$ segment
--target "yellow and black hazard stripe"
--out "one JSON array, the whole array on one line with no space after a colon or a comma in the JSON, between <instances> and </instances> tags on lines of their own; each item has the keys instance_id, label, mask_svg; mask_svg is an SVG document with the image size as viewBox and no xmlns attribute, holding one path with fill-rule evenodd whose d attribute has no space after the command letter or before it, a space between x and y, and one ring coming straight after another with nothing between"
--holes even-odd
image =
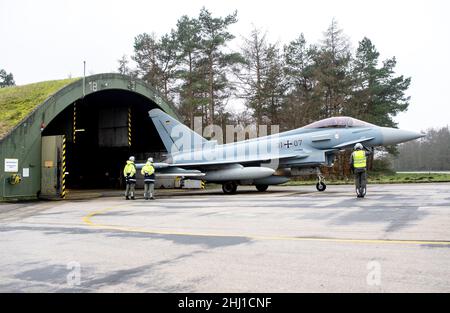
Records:
<instances>
[{"instance_id":1,"label":"yellow and black hazard stripe","mask_svg":"<svg viewBox=\"0 0 450 313\"><path fill-rule=\"evenodd\" d=\"M132 128L131 121L131 106L129 106L128 109L128 146L131 147L132 139L131 135L132 137L131 126Z\"/></svg>"},{"instance_id":2,"label":"yellow and black hazard stripe","mask_svg":"<svg viewBox=\"0 0 450 313\"><path fill-rule=\"evenodd\" d=\"M61 194L61 198L65 199L66 197L66 137L64 134L62 141L62 175Z\"/></svg>"},{"instance_id":3,"label":"yellow and black hazard stripe","mask_svg":"<svg viewBox=\"0 0 450 313\"><path fill-rule=\"evenodd\" d=\"M76 117L77 113L76 102L74 103L73 114L73 142L75 145L76 141Z\"/></svg>"},{"instance_id":4,"label":"yellow and black hazard stripe","mask_svg":"<svg viewBox=\"0 0 450 313\"><path fill-rule=\"evenodd\" d=\"M201 180L201 189L205 189L206 182L203 180Z\"/></svg>"}]
</instances>

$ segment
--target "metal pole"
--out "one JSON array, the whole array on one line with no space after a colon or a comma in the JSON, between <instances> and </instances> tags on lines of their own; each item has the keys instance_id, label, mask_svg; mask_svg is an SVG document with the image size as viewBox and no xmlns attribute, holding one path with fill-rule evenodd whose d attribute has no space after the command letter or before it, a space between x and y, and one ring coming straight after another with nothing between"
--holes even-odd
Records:
<instances>
[{"instance_id":1,"label":"metal pole","mask_svg":"<svg viewBox=\"0 0 450 313\"><path fill-rule=\"evenodd\" d=\"M76 129L77 131L76 127L77 123L76 122L76 116L77 102L74 102L73 113L73 144L77 143L76 142Z\"/></svg>"},{"instance_id":2,"label":"metal pole","mask_svg":"<svg viewBox=\"0 0 450 313\"><path fill-rule=\"evenodd\" d=\"M85 95L85 75L86 65L86 61L83 61L83 68L84 66L83 73L83 98Z\"/></svg>"},{"instance_id":3,"label":"metal pole","mask_svg":"<svg viewBox=\"0 0 450 313\"><path fill-rule=\"evenodd\" d=\"M128 146L131 147L132 133L132 131L131 126L132 128L131 121L131 105L129 105L128 110Z\"/></svg>"},{"instance_id":4,"label":"metal pole","mask_svg":"<svg viewBox=\"0 0 450 313\"><path fill-rule=\"evenodd\" d=\"M66 199L66 137L67 136L63 135L62 142L62 177L61 194L61 198Z\"/></svg>"}]
</instances>

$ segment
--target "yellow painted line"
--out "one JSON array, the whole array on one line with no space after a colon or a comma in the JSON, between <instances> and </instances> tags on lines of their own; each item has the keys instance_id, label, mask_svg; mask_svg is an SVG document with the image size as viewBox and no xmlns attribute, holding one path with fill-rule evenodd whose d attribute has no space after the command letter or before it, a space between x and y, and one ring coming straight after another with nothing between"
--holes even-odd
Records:
<instances>
[{"instance_id":1,"label":"yellow painted line","mask_svg":"<svg viewBox=\"0 0 450 313\"><path fill-rule=\"evenodd\" d=\"M372 239L352 239L348 238L304 237L273 236L255 235L248 235L242 234L238 235L232 234L206 233L198 233L174 231L150 230L142 228L117 225L99 224L92 221L93 217L104 214L113 208L107 208L105 209L90 213L83 218L83 222L91 227L128 232L142 233L154 235L173 235L199 237L213 237L236 238L247 238L255 240L267 240L290 241L308 241L325 242L348 243L373 244L392 244L415 245L443 245L450 246L450 241L410 240Z\"/></svg>"},{"instance_id":2,"label":"yellow painted line","mask_svg":"<svg viewBox=\"0 0 450 313\"><path fill-rule=\"evenodd\" d=\"M91 219L93 216L103 214L108 211L112 209L113 208L107 208L102 210L93 212L89 214L84 217L83 218L83 222L89 225L90 226L99 226L98 224L94 224L91 220Z\"/></svg>"}]
</instances>

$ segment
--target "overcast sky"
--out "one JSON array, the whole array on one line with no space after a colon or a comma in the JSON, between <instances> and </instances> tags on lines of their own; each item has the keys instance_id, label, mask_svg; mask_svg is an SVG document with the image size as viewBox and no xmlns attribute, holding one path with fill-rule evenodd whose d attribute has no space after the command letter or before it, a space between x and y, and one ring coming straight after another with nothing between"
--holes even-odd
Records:
<instances>
[{"instance_id":1,"label":"overcast sky","mask_svg":"<svg viewBox=\"0 0 450 313\"><path fill-rule=\"evenodd\" d=\"M321 39L332 18L336 18L355 49L364 35L370 38L381 54L382 59L397 56L397 73L412 77L412 83L408 93L411 97L409 110L396 118L400 128L420 131L430 127L450 125L450 98L448 94L450 87L450 0L413 0L315 0L311 1L287 0L254 1L232 0L182 0L176 1L124 0L53 0L0 0L0 66L13 74L18 85L39 81L81 76L83 69L83 60L87 60L87 73L91 74L116 71L118 59L124 54L131 55L134 36L144 32L162 34L175 27L177 19L183 15L197 16L203 5L217 16L224 16L237 9L239 22L229 29L237 36L232 46L238 47L241 36L247 36L253 27L268 31L269 39L283 44L294 39L303 32L308 42L315 43Z\"/></svg>"}]
</instances>

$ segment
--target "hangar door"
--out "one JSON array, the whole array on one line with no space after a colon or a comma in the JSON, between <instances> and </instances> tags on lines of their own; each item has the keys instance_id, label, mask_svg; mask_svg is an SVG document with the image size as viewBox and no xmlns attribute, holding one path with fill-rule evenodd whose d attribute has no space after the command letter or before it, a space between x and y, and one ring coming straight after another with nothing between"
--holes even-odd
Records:
<instances>
[{"instance_id":1,"label":"hangar door","mask_svg":"<svg viewBox=\"0 0 450 313\"><path fill-rule=\"evenodd\" d=\"M65 153L63 145L63 135L59 135L55 136L42 136L41 169L41 190L40 197L46 198L63 197L65 194L65 173L62 171L65 170Z\"/></svg>"},{"instance_id":2,"label":"hangar door","mask_svg":"<svg viewBox=\"0 0 450 313\"><path fill-rule=\"evenodd\" d=\"M140 163L150 156L157 156L166 151L153 123L149 117L148 112L158 106L149 99L129 91L111 89L88 95L84 98L76 101L59 113L42 131L42 182L41 195L49 196L62 195L64 190L63 180L66 187L73 190L100 189L123 189L123 168L126 161L132 154ZM61 135L65 135L66 141L66 173L63 177L62 161L63 155Z\"/></svg>"}]
</instances>

